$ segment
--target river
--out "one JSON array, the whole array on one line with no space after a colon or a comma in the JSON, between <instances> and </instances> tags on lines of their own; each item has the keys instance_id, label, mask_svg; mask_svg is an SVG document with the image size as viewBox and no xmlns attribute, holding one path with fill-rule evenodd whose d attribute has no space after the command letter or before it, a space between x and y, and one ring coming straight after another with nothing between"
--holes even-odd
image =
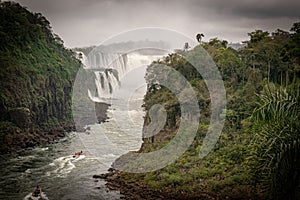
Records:
<instances>
[{"instance_id":1,"label":"river","mask_svg":"<svg viewBox=\"0 0 300 200\"><path fill-rule=\"evenodd\" d=\"M97 124L90 124L88 131L67 133L65 138L59 140L54 143L29 149L6 155L1 155L0 168L0 200L27 200L31 199L31 193L38 183L41 187L44 195L43 199L56 200L84 200L119 199L123 196L117 191L110 191L105 185L105 181L100 179L94 179L92 175L106 173L114 160L123 154L133 150L138 150L142 143L142 131L145 113L142 108L143 98L146 91L146 86L144 78L146 67L155 57L146 57L143 66L134 60L141 60L142 56L139 56L132 60L139 64L139 67L130 71L121 81L121 87L117 89L112 97L109 101L111 105L108 110L108 119L105 123ZM82 150L85 155L78 158L73 158L74 153Z\"/></svg>"},{"instance_id":2,"label":"river","mask_svg":"<svg viewBox=\"0 0 300 200\"><path fill-rule=\"evenodd\" d=\"M141 108L129 111L119 107L121 100L113 100L119 101L119 105L112 104L107 114L110 118L107 123L90 125L90 130L89 134L76 132L68 133L66 137L54 143L31 149L27 149L13 154L1 156L0 169L0 199L22 199L27 200L35 186L39 184L47 197L44 199L59 200L69 199L75 200L92 199L120 199L121 195L116 191L109 191L105 186L105 181L91 178L93 175L98 174L105 173L115 159L122 154L130 150L137 150L141 144L141 131L143 120L143 112ZM84 152L84 156L77 158L73 158L74 153L81 150ZM115 119L116 113L120 121L123 118L124 125L117 124ZM136 124L130 124L127 120L134 120ZM136 118L132 119L128 118L128 114ZM102 143L100 152L99 147L99 142ZM125 130L117 132L121 127ZM125 123L129 131L126 132ZM105 131L100 134L100 129ZM94 151L95 147L99 151Z\"/></svg>"},{"instance_id":3,"label":"river","mask_svg":"<svg viewBox=\"0 0 300 200\"><path fill-rule=\"evenodd\" d=\"M109 120L106 123L90 125L90 130L88 134L84 132L76 132L68 133L66 137L51 144L46 145L31 149L27 149L19 152L7 155L2 155L0 165L0 199L23 200L31 199L30 195L36 185L39 184L46 197L43 199L58 200L108 199L120 199L121 197L118 191L109 191L105 186L105 181L91 178L94 174L106 173L111 164L117 157L130 150L135 150L139 148L142 142L141 137L144 113L141 107L142 101L140 96L135 99L130 100L116 99L111 100L112 105L108 111ZM84 156L77 158L73 158L74 153L81 150L84 152Z\"/></svg>"}]
</instances>

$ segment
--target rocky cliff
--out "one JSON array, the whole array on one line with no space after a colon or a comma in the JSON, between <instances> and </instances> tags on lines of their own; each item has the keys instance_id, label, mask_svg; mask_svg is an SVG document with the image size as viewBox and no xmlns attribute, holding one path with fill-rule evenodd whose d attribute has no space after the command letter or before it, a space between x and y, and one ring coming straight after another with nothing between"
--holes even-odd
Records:
<instances>
[{"instance_id":1,"label":"rocky cliff","mask_svg":"<svg viewBox=\"0 0 300 200\"><path fill-rule=\"evenodd\" d=\"M63 41L53 32L47 19L39 13L31 13L27 9L16 3L10 2L2 2L0 5L0 105L0 150L9 151L23 147L32 146L41 143L54 140L58 136L63 136L65 129L70 130L73 126L71 108L71 95L73 83L76 73L80 66L80 62L74 57L74 53L63 46Z\"/></svg>"}]
</instances>

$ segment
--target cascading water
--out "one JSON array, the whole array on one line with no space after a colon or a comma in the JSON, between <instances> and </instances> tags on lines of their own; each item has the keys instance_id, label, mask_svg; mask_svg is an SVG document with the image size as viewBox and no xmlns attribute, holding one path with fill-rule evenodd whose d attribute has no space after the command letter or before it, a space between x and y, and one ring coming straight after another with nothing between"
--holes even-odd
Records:
<instances>
[{"instance_id":1,"label":"cascading water","mask_svg":"<svg viewBox=\"0 0 300 200\"><path fill-rule=\"evenodd\" d=\"M90 148L87 150L93 155L99 158L99 161L109 167L116 158L130 151L139 149L142 142L142 132L144 117L145 114L142 107L143 101L143 97L146 92L146 83L144 78L146 71L146 67L153 61L163 56L161 55L149 55L138 52L131 52L125 55L113 53L112 54L95 52L88 55L88 63L95 66L89 65L85 66L79 77L83 77L83 79L76 83L73 91L79 98L74 98L75 121L80 126L82 121L87 121L85 125L89 127L88 134L81 134L80 137L84 145ZM110 104L107 113L108 118L106 122L99 124L95 123L96 104L93 104L93 102ZM107 157L103 157L103 148L109 146L111 156ZM89 99L82 101L77 101L83 94L88 94ZM121 80L122 82L121 87L118 87ZM83 90L79 87L83 85Z\"/></svg>"},{"instance_id":2,"label":"cascading water","mask_svg":"<svg viewBox=\"0 0 300 200\"><path fill-rule=\"evenodd\" d=\"M162 57L164 54L148 54L137 51L133 51L125 54L117 53L107 53L104 49L104 53L97 49L89 54L86 64L77 76L73 91L73 112L74 120L79 129L83 127L84 129L88 127L88 134L81 134L80 137L83 143L88 149L89 153L97 157L100 162L110 167L113 161L118 157L130 151L138 150L142 143L142 132L145 113L142 107L143 101L143 97L146 92L146 81L144 77L146 73L146 67L154 61ZM102 105L102 103L110 105L106 111L107 117L105 123L97 124L97 105ZM113 156L104 157L105 147L109 147L110 151L109 155ZM90 98L83 98L86 94ZM120 80L123 84L119 87Z\"/></svg>"},{"instance_id":3,"label":"cascading water","mask_svg":"<svg viewBox=\"0 0 300 200\"><path fill-rule=\"evenodd\" d=\"M88 62L88 60L86 56L83 52L79 51L74 52L76 53L75 57L78 59L84 64Z\"/></svg>"},{"instance_id":4,"label":"cascading water","mask_svg":"<svg viewBox=\"0 0 300 200\"><path fill-rule=\"evenodd\" d=\"M87 57L81 52L77 52L78 56L76 57L79 58L83 64L85 69L93 70L95 77L95 83L97 91L95 95L90 91L88 91L89 98L95 102L103 102L107 99L111 98L111 94L118 88L120 84L119 80L123 77L127 70L127 54L109 53L104 53L100 51L94 50Z\"/></svg>"}]
</instances>

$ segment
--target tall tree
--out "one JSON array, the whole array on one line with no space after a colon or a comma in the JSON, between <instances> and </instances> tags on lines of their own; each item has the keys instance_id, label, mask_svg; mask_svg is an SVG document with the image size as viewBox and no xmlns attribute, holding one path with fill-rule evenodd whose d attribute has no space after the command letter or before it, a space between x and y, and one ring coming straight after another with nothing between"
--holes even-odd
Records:
<instances>
[{"instance_id":1,"label":"tall tree","mask_svg":"<svg viewBox=\"0 0 300 200\"><path fill-rule=\"evenodd\" d=\"M204 34L202 33L198 33L196 36L197 41L201 44L202 40L202 39L204 36Z\"/></svg>"},{"instance_id":2,"label":"tall tree","mask_svg":"<svg viewBox=\"0 0 300 200\"><path fill-rule=\"evenodd\" d=\"M258 30L256 30L250 33L247 34L250 36L250 42L253 43L258 42L267 37L268 35L269 37L269 33L266 31Z\"/></svg>"}]
</instances>

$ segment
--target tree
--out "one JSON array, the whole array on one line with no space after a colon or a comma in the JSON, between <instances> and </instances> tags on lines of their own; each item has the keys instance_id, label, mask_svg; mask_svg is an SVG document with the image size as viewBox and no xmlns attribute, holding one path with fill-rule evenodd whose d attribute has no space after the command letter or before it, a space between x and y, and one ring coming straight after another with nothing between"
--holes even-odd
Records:
<instances>
[{"instance_id":1,"label":"tree","mask_svg":"<svg viewBox=\"0 0 300 200\"><path fill-rule=\"evenodd\" d=\"M294 23L291 29L289 30L298 34L300 34L300 22L296 22L298 23Z\"/></svg>"},{"instance_id":2,"label":"tree","mask_svg":"<svg viewBox=\"0 0 300 200\"><path fill-rule=\"evenodd\" d=\"M271 82L283 84L284 74L285 76L285 82L287 86L290 82L289 74L292 68L291 65L291 60L292 56L290 54L289 47L287 45L291 39L291 36L289 32L278 29L271 35L266 31L258 30L247 34L250 36L250 41L248 41L246 47L240 51L243 56L241 56L248 59L245 61L248 66L252 66L252 68L258 70L263 76L263 78L266 78L268 83ZM296 42L290 42L294 45Z\"/></svg>"},{"instance_id":3,"label":"tree","mask_svg":"<svg viewBox=\"0 0 300 200\"><path fill-rule=\"evenodd\" d=\"M204 34L202 33L198 33L196 36L197 41L201 44L202 39L204 36Z\"/></svg>"},{"instance_id":4,"label":"tree","mask_svg":"<svg viewBox=\"0 0 300 200\"><path fill-rule=\"evenodd\" d=\"M188 43L189 42L186 42L183 49L185 51L187 51L190 47Z\"/></svg>"},{"instance_id":5,"label":"tree","mask_svg":"<svg viewBox=\"0 0 300 200\"><path fill-rule=\"evenodd\" d=\"M292 82L295 82L297 77L300 77L300 27L300 22L298 22L293 24L292 28L290 29L292 32L289 37L284 46L283 50L281 54L282 55L282 59L286 64L286 85L287 85ZM292 74L292 76L289 75Z\"/></svg>"},{"instance_id":6,"label":"tree","mask_svg":"<svg viewBox=\"0 0 300 200\"><path fill-rule=\"evenodd\" d=\"M270 35L269 34L267 31L257 30L256 30L253 32L247 34L250 36L250 41L251 43L255 43L260 41Z\"/></svg>"}]
</instances>

